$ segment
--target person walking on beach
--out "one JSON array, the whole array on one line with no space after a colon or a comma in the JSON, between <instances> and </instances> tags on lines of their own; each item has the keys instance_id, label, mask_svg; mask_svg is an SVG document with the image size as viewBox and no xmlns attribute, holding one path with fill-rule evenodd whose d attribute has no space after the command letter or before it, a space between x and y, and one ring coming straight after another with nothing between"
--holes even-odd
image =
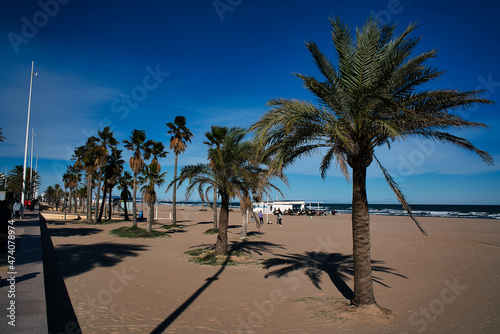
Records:
<instances>
[{"instance_id":1,"label":"person walking on beach","mask_svg":"<svg viewBox=\"0 0 500 334\"><path fill-rule=\"evenodd\" d=\"M280 211L279 211L277 215L277 224L280 226L282 226L282 215Z\"/></svg>"},{"instance_id":2,"label":"person walking on beach","mask_svg":"<svg viewBox=\"0 0 500 334\"><path fill-rule=\"evenodd\" d=\"M20 217L21 208L21 204L19 200L16 200L16 201L13 206L14 215L16 219L19 219Z\"/></svg>"},{"instance_id":3,"label":"person walking on beach","mask_svg":"<svg viewBox=\"0 0 500 334\"><path fill-rule=\"evenodd\" d=\"M258 214L259 219L259 223L261 226L264 225L263 216L263 214L261 210Z\"/></svg>"}]
</instances>

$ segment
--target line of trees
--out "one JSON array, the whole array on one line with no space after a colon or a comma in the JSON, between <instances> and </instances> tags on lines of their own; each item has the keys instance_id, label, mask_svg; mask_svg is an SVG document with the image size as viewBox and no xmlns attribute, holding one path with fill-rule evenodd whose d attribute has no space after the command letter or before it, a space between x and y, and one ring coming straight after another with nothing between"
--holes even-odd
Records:
<instances>
[{"instance_id":1,"label":"line of trees","mask_svg":"<svg viewBox=\"0 0 500 334\"><path fill-rule=\"evenodd\" d=\"M153 208L157 200L156 188L166 182L166 172L162 173L159 159L166 157L168 153L163 142L148 139L145 130L134 129L131 133L129 138L123 141L124 148L132 152L129 162L130 172L125 170L125 162L122 157L123 150L119 149L119 142L109 127L105 127L94 136L89 137L84 145L76 148L73 156L74 164L68 165L63 177L64 190L61 195L56 189L60 189L59 185L48 187L45 193L46 198L54 205L59 206L60 195L67 197L69 210L76 213L79 202L81 209L85 201L85 211L88 222L98 223L102 222L107 198L109 203L108 219L111 219L112 193L116 186L120 191L120 198L124 203L123 207L125 220L130 220L126 202L132 198L132 226L137 228L137 207L136 198L139 190L149 208L149 212L147 228L148 232L153 231L151 225L154 219ZM177 172L178 156L186 151L187 143L191 140L192 134L186 126L186 120L184 116L177 116L173 123L165 123L168 129L167 133L172 135L170 145L175 154L175 166L174 179ZM175 204L177 187L174 187L174 192L173 224L176 225L176 209Z\"/></svg>"}]
</instances>

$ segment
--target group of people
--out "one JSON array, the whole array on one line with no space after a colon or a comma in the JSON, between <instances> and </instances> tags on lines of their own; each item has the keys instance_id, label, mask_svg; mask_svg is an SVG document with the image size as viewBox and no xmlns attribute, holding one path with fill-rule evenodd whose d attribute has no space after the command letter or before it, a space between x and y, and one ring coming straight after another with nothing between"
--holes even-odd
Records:
<instances>
[{"instance_id":1,"label":"group of people","mask_svg":"<svg viewBox=\"0 0 500 334\"><path fill-rule=\"evenodd\" d=\"M282 214L280 210L274 212L274 215L276 215L276 222L278 226L282 226ZM259 219L259 223L261 226L264 225L263 213L261 210L258 214ZM272 222L268 221L267 224L272 224Z\"/></svg>"},{"instance_id":2,"label":"group of people","mask_svg":"<svg viewBox=\"0 0 500 334\"><path fill-rule=\"evenodd\" d=\"M36 200L25 200L24 202L24 206L22 205L20 200L18 198L13 205L12 208L12 217L17 219L21 219L21 215L24 211L26 207L29 211L34 211L35 203L36 205Z\"/></svg>"}]
</instances>

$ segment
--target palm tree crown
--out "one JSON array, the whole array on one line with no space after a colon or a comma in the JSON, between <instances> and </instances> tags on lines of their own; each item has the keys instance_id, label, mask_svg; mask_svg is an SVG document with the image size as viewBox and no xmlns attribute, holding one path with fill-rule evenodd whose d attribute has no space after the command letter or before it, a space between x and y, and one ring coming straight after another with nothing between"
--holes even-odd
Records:
<instances>
[{"instance_id":1,"label":"palm tree crown","mask_svg":"<svg viewBox=\"0 0 500 334\"><path fill-rule=\"evenodd\" d=\"M389 173L380 163L375 154L376 147L388 145L397 140L415 137L453 144L478 154L482 160L489 164L494 162L488 153L478 149L465 139L446 132L455 129L486 127L485 124L465 120L453 112L458 109L492 102L478 97L479 91L460 91L448 89L424 90L419 87L439 77L443 72L425 65L426 61L436 56L435 50L411 56L420 39L409 36L417 27L412 23L399 35L395 35L395 24L382 25L376 19L370 18L363 27L356 29L356 40L352 40L350 28L338 19L330 19L333 41L337 54L337 64L331 63L314 42L307 42L306 47L310 52L323 78L319 80L308 75L294 74L304 81L304 85L315 97L318 103L280 98L271 100L269 104L272 109L266 113L251 128L255 133L255 140L268 149L274 160L274 168L280 170L290 165L297 159L318 150L324 154L320 167L323 178L334 161L349 181L350 179L348 167L352 168L353 188L353 211L352 216L355 271L355 294L353 303L357 305L376 303L373 297L370 262L369 220L366 193L366 168L375 160L380 167L389 185L421 231L425 233L416 220L399 187Z\"/></svg>"},{"instance_id":2,"label":"palm tree crown","mask_svg":"<svg viewBox=\"0 0 500 334\"><path fill-rule=\"evenodd\" d=\"M190 129L186 127L186 118L183 116L178 116L174 119L174 123L170 122L165 125L171 129L166 132L172 135L170 142L170 147L176 155L182 153L186 150L187 142L191 142L191 138L193 135L190 130Z\"/></svg>"}]
</instances>

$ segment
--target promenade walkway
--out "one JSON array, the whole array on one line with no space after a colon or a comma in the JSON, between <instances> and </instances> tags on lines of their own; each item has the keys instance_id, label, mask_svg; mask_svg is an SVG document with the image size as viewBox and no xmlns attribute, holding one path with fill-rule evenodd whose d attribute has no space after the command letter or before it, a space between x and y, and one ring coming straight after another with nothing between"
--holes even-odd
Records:
<instances>
[{"instance_id":1,"label":"promenade walkway","mask_svg":"<svg viewBox=\"0 0 500 334\"><path fill-rule=\"evenodd\" d=\"M62 278L57 265L57 259L44 220L39 221L39 211L25 212L24 218L14 221L16 250L12 258L8 258L9 253L0 252L0 333L32 333L77 334L81 332Z\"/></svg>"}]
</instances>

